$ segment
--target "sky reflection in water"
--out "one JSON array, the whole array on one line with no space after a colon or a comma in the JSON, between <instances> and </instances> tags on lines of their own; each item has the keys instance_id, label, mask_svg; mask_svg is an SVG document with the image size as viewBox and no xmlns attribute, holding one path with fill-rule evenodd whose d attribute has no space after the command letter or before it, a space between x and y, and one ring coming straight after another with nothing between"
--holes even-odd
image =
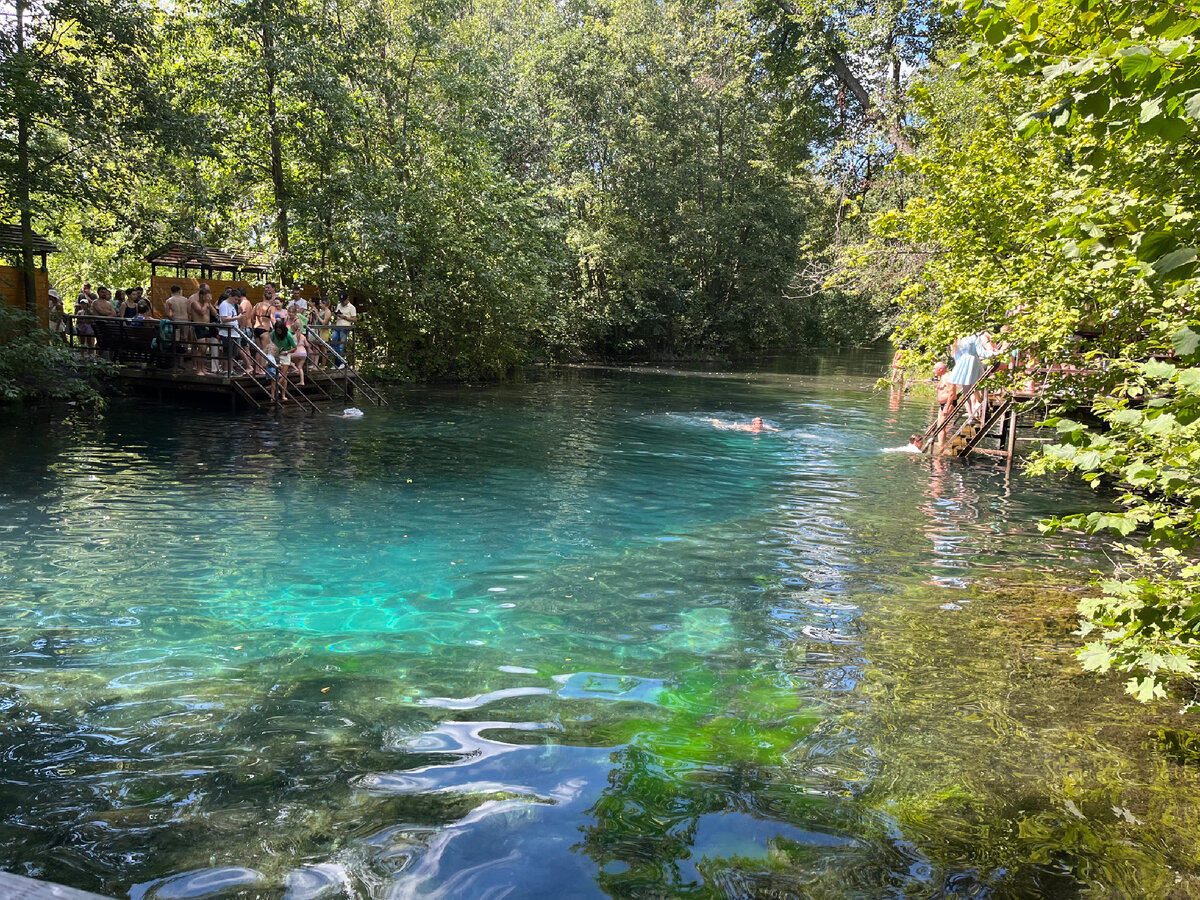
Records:
<instances>
[{"instance_id":1,"label":"sky reflection in water","mask_svg":"<svg viewBox=\"0 0 1200 900\"><path fill-rule=\"evenodd\" d=\"M961 651L985 583L1051 578L1071 582L1102 558L1080 539L1039 537L1033 524L1062 495L1093 503L1086 491L1007 478L996 468L882 454L924 423L926 402L893 403L870 389L883 357L848 354L805 361L801 374L568 373L501 387L408 389L361 420L290 420L117 405L102 422L9 421L0 430L6 484L0 487L0 623L4 868L133 898L260 897L741 896L764 890L849 897L1052 890L1079 884L1088 866L1032 845L987 868L975 826L949 820L966 838L911 834L916 797L958 789L996 800L1018 783L1044 799L1057 772L1009 772L1010 782L973 777L910 741L888 750L896 716L925 731L944 748L972 700L985 707L997 673ZM1073 686L1072 727L1092 735L1132 711L1086 683ZM955 759L995 751L996 722L1014 713L993 711ZM708 416L743 421L756 414L781 430L759 435L712 429ZM951 661L942 672L908 671L926 639ZM1056 752L1065 737L1008 742L1019 754ZM940 701L897 701L906 684L921 683ZM1074 673L1064 644L1048 649L1057 671ZM1102 745L1092 762L1128 752ZM1101 821L1101 842L1125 838Z\"/></svg>"}]
</instances>

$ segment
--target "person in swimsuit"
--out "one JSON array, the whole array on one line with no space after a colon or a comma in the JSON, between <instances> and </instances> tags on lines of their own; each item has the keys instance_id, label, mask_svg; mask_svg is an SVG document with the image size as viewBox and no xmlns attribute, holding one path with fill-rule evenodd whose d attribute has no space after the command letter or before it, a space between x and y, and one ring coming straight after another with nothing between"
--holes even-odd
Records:
<instances>
[{"instance_id":1,"label":"person in swimsuit","mask_svg":"<svg viewBox=\"0 0 1200 900\"><path fill-rule=\"evenodd\" d=\"M934 366L934 374L937 385L937 398L939 409L939 419L951 410L957 401L957 385L949 381L947 365L939 360Z\"/></svg>"},{"instance_id":2,"label":"person in swimsuit","mask_svg":"<svg viewBox=\"0 0 1200 900\"><path fill-rule=\"evenodd\" d=\"M174 345L173 350L176 360L176 368L182 368L182 361L177 358L190 347L193 337L191 328L186 324L189 320L188 301L182 293L182 288L174 284L171 288L171 293L166 302L167 317L175 324L173 329Z\"/></svg>"},{"instance_id":3,"label":"person in swimsuit","mask_svg":"<svg viewBox=\"0 0 1200 900\"><path fill-rule=\"evenodd\" d=\"M297 345L291 354L292 364L297 370L299 377L299 384L302 389L305 385L305 365L309 355L308 344L303 323L304 319L302 315L291 314L288 321L289 327Z\"/></svg>"},{"instance_id":4,"label":"person in swimsuit","mask_svg":"<svg viewBox=\"0 0 1200 900\"><path fill-rule=\"evenodd\" d=\"M330 325L333 315L327 298L322 297L315 300L316 308L313 315L313 319L317 327L316 332L321 342L328 343L331 337L331 330ZM325 348L315 342L312 346L314 367L322 368L327 364Z\"/></svg>"},{"instance_id":5,"label":"person in swimsuit","mask_svg":"<svg viewBox=\"0 0 1200 900\"><path fill-rule=\"evenodd\" d=\"M277 378L272 382L271 391L271 401L276 403L277 387L282 395L282 399L285 403L289 398L287 391L288 387L288 371L292 363L291 353L297 346L297 341L287 327L285 319L281 318L275 320L273 327L269 332L268 339L277 351Z\"/></svg>"},{"instance_id":6,"label":"person in swimsuit","mask_svg":"<svg viewBox=\"0 0 1200 900\"><path fill-rule=\"evenodd\" d=\"M129 319L136 315L136 300L132 300L129 296L126 291L118 289L115 295L114 301L116 305L116 315L122 318Z\"/></svg>"},{"instance_id":7,"label":"person in swimsuit","mask_svg":"<svg viewBox=\"0 0 1200 900\"><path fill-rule=\"evenodd\" d=\"M253 309L252 326L254 334L260 348L265 352L270 352L270 341L268 335L272 326L272 302L275 298L275 284L268 283L264 288L264 296L262 301L255 305Z\"/></svg>"},{"instance_id":8,"label":"person in swimsuit","mask_svg":"<svg viewBox=\"0 0 1200 900\"><path fill-rule=\"evenodd\" d=\"M196 343L192 348L192 356L195 374L206 375L210 372L205 365L205 360L211 360L218 331L209 324L193 324ZM189 320L194 323L211 323L214 319L219 322L219 315L211 300L211 290L207 284L202 284L195 295L189 298L187 306Z\"/></svg>"}]
</instances>

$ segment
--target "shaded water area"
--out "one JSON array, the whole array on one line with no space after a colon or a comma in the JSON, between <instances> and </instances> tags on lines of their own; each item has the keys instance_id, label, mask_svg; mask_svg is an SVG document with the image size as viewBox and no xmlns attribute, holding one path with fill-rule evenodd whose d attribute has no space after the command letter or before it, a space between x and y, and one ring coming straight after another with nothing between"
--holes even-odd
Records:
<instances>
[{"instance_id":1,"label":"shaded water area","mask_svg":"<svg viewBox=\"0 0 1200 900\"><path fill-rule=\"evenodd\" d=\"M872 388L887 358L865 351L774 364L746 374L568 370L505 386L405 388L361 419L281 419L118 403L100 420L21 413L0 424L0 867L124 898L675 897L1183 897L1200 895L1200 750L1172 706L1144 709L1121 695L1120 684L1078 671L1071 610L1090 568L1108 566L1101 544L1073 535L1039 536L1037 517L1098 502L1088 489L977 465L880 452L925 424L929 401L893 398ZM781 430L757 435L713 428L707 417L744 421L756 414Z\"/></svg>"}]
</instances>

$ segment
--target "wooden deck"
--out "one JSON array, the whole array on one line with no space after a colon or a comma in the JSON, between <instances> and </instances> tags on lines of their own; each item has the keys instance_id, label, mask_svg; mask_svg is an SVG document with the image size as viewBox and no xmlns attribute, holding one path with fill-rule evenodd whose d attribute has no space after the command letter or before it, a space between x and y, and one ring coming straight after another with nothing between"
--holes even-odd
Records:
<instances>
[{"instance_id":1,"label":"wooden deck","mask_svg":"<svg viewBox=\"0 0 1200 900\"><path fill-rule=\"evenodd\" d=\"M135 364L117 366L117 375L123 387L128 391L161 399L194 400L227 404L231 408L260 408L271 405L269 390L270 382L265 376L213 374L199 375L190 370L169 370ZM363 377L353 370L333 370L307 371L303 389L294 375L289 378L288 392L315 403L353 405ZM311 404L298 399L297 403L282 405L308 409Z\"/></svg>"}]
</instances>

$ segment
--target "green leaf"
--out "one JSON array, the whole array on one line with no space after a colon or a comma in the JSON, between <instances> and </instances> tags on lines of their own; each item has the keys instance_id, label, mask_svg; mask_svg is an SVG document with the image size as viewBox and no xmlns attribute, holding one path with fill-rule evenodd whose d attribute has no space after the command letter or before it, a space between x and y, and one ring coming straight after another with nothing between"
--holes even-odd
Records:
<instances>
[{"instance_id":1,"label":"green leaf","mask_svg":"<svg viewBox=\"0 0 1200 900\"><path fill-rule=\"evenodd\" d=\"M1200 335L1190 327L1185 326L1177 330L1172 336L1172 344L1176 352L1182 356L1188 356L1196 352L1197 347L1200 346Z\"/></svg>"},{"instance_id":2,"label":"green leaf","mask_svg":"<svg viewBox=\"0 0 1200 900\"><path fill-rule=\"evenodd\" d=\"M1185 265L1194 262L1197 258L1196 247L1181 247L1162 257L1153 263L1153 268L1157 275L1163 275Z\"/></svg>"},{"instance_id":3,"label":"green leaf","mask_svg":"<svg viewBox=\"0 0 1200 900\"><path fill-rule=\"evenodd\" d=\"M1187 115L1193 119L1200 120L1200 89L1186 96L1183 107Z\"/></svg>"},{"instance_id":4,"label":"green leaf","mask_svg":"<svg viewBox=\"0 0 1200 900\"><path fill-rule=\"evenodd\" d=\"M1119 409L1105 416L1112 425L1133 425L1139 423L1144 415L1140 411L1131 409Z\"/></svg>"},{"instance_id":5,"label":"green leaf","mask_svg":"<svg viewBox=\"0 0 1200 900\"><path fill-rule=\"evenodd\" d=\"M1193 367L1179 371L1176 377L1176 383L1188 393L1195 394L1200 394L1200 368Z\"/></svg>"},{"instance_id":6,"label":"green leaf","mask_svg":"<svg viewBox=\"0 0 1200 900\"><path fill-rule=\"evenodd\" d=\"M1105 645L1099 642L1090 642L1077 652L1083 668L1088 671L1104 673L1110 670L1112 661L1112 653Z\"/></svg>"},{"instance_id":7,"label":"green leaf","mask_svg":"<svg viewBox=\"0 0 1200 900\"><path fill-rule=\"evenodd\" d=\"M1151 360L1138 366L1140 370L1146 377L1154 379L1167 379L1173 376L1176 370L1172 364L1161 360Z\"/></svg>"},{"instance_id":8,"label":"green leaf","mask_svg":"<svg viewBox=\"0 0 1200 900\"><path fill-rule=\"evenodd\" d=\"M1123 48L1115 54L1120 58L1120 70L1125 77L1132 80L1139 80L1144 78L1155 70L1155 59L1149 47L1139 46Z\"/></svg>"},{"instance_id":9,"label":"green leaf","mask_svg":"<svg viewBox=\"0 0 1200 900\"><path fill-rule=\"evenodd\" d=\"M1139 119L1140 123L1145 124L1156 118L1162 114L1162 98L1155 98L1143 102L1141 106Z\"/></svg>"},{"instance_id":10,"label":"green leaf","mask_svg":"<svg viewBox=\"0 0 1200 900\"><path fill-rule=\"evenodd\" d=\"M1123 475L1125 481L1136 487L1140 487L1152 483L1157 480L1157 470L1142 463L1134 463L1125 468Z\"/></svg>"}]
</instances>

